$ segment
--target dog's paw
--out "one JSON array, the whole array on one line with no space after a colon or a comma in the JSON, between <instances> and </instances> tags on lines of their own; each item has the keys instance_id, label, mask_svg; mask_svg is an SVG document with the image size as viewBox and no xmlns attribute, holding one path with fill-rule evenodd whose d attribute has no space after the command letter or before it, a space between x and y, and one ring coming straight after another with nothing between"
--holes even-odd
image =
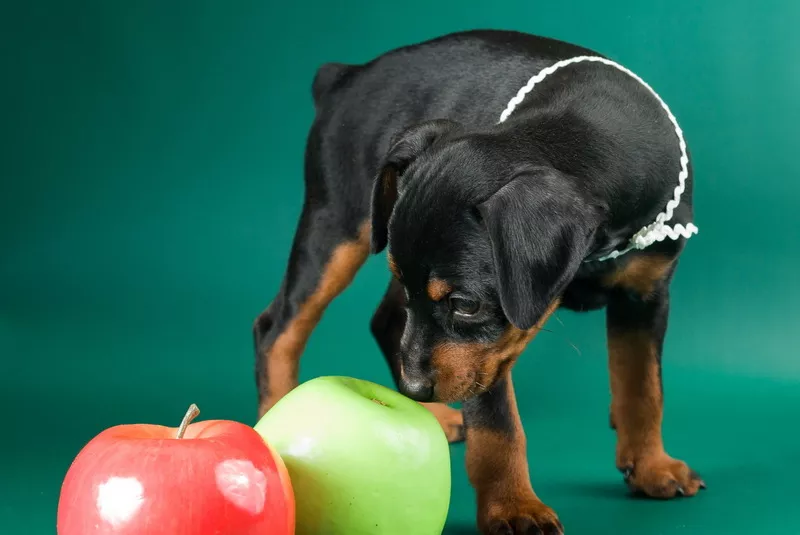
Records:
<instances>
[{"instance_id":1,"label":"dog's paw","mask_svg":"<svg viewBox=\"0 0 800 535\"><path fill-rule=\"evenodd\" d=\"M479 523L482 535L564 535L564 529L555 512L535 497L536 496L501 501L488 506L486 511Z\"/></svg>"},{"instance_id":2,"label":"dog's paw","mask_svg":"<svg viewBox=\"0 0 800 535\"><path fill-rule=\"evenodd\" d=\"M453 443L460 442L465 439L465 432L462 412L447 405L442 403L420 403L434 415L439 422L447 438L448 442Z\"/></svg>"},{"instance_id":3,"label":"dog's paw","mask_svg":"<svg viewBox=\"0 0 800 535\"><path fill-rule=\"evenodd\" d=\"M693 496L706 487L704 481L685 462L674 459L664 452L640 458L635 461L626 461L618 462L618 468L622 473L629 488L633 491L653 498L666 499L673 498L677 496Z\"/></svg>"}]
</instances>

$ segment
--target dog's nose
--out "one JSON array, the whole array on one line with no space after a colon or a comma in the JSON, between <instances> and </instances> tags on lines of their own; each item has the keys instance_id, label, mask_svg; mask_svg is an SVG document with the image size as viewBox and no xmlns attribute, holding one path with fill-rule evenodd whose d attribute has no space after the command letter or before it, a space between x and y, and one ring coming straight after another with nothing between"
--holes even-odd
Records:
<instances>
[{"instance_id":1,"label":"dog's nose","mask_svg":"<svg viewBox=\"0 0 800 535\"><path fill-rule=\"evenodd\" d=\"M433 384L430 380L419 378L405 378L407 380L401 381L400 387L401 393L414 400L420 402L432 401L434 390Z\"/></svg>"}]
</instances>

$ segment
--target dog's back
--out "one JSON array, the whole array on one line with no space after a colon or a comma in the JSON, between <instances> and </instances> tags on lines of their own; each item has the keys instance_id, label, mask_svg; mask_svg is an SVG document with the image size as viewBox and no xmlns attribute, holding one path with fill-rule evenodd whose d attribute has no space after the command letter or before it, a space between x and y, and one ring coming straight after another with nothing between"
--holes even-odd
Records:
<instances>
[{"instance_id":1,"label":"dog's back","mask_svg":"<svg viewBox=\"0 0 800 535\"><path fill-rule=\"evenodd\" d=\"M390 51L363 65L328 63L319 67L312 85L312 93L317 110L317 122L322 126L330 125L370 140L373 157L386 151L392 135L412 124L431 119L446 118L478 127L495 123L509 100L531 75L552 62L571 56L585 54L599 55L592 51L559 41L515 32L483 30L457 33Z\"/></svg>"},{"instance_id":2,"label":"dog's back","mask_svg":"<svg viewBox=\"0 0 800 535\"><path fill-rule=\"evenodd\" d=\"M349 190L358 190L352 198L367 201L374 173L394 136L413 124L432 119L449 119L475 129L493 129L509 101L532 76L555 61L581 55L602 56L591 50L552 39L514 32L481 30L451 34L430 41L396 49L362 65L326 64L318 70L312 88L317 114L310 141L313 150L336 176L321 178L347 181ZM555 73L528 95L508 121L528 120L528 131L515 130L539 140L553 166L605 189L602 195L615 197L619 205L613 211L621 221L631 222L627 206L653 204L653 213L638 214L645 225L666 203L677 180L679 164L678 142L672 124L656 99L638 81L612 67L598 64L582 64ZM692 191L688 191L681 210L690 209Z\"/></svg>"}]
</instances>

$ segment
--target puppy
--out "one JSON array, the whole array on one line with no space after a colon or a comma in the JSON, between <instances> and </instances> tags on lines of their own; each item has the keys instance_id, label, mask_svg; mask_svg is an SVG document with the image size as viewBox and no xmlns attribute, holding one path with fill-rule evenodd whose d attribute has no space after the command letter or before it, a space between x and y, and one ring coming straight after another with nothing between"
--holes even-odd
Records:
<instances>
[{"instance_id":1,"label":"puppy","mask_svg":"<svg viewBox=\"0 0 800 535\"><path fill-rule=\"evenodd\" d=\"M515 360L559 306L576 312L605 308L611 393L610 421L617 434L616 465L631 488L657 499L696 494L704 484L694 471L665 452L662 439L661 355L669 311L669 287L687 238L667 239L608 259L609 252L624 250L637 231L654 221L673 196L682 162L676 131L658 100L631 75L601 63L577 63L556 71L538 84L502 123L497 119L528 78L558 61L595 52L555 40L507 31L475 31L458 33L391 51L364 65L326 64L319 69L311 87L317 113L308 137L305 164L306 196L286 272L276 298L254 322L259 416L298 384L298 363L305 344L328 304L349 284L370 253L386 252L392 277L370 326L400 391L433 410L451 441L466 439L467 472L477 494L478 526L484 534L563 533L557 514L537 497L529 480L525 439L510 378ZM671 221L686 225L692 221L692 173L689 165L685 189ZM463 400L463 416L447 405Z\"/></svg>"}]
</instances>

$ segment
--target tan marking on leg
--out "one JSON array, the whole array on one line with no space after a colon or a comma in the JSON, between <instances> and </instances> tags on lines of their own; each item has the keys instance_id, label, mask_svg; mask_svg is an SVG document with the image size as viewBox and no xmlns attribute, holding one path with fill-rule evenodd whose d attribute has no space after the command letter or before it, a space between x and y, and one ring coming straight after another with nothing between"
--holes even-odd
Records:
<instances>
[{"instance_id":1,"label":"tan marking on leg","mask_svg":"<svg viewBox=\"0 0 800 535\"><path fill-rule=\"evenodd\" d=\"M609 287L621 287L632 291L645 298L652 294L658 282L666 276L675 259L662 255L635 256L620 269L604 277L603 284Z\"/></svg>"},{"instance_id":2,"label":"tan marking on leg","mask_svg":"<svg viewBox=\"0 0 800 535\"><path fill-rule=\"evenodd\" d=\"M453 408L443 403L421 403L421 405L428 409L436 418L439 422L447 438L450 443L458 442L464 440L464 429L463 416L461 411Z\"/></svg>"},{"instance_id":3,"label":"tan marking on leg","mask_svg":"<svg viewBox=\"0 0 800 535\"><path fill-rule=\"evenodd\" d=\"M617 433L617 467L626 474L630 486L652 497L667 498L680 494L695 495L704 483L684 462L671 458L665 451L662 436L663 401L658 351L651 335L646 332L612 333L609 333L609 367L612 396L611 417Z\"/></svg>"},{"instance_id":4,"label":"tan marking on leg","mask_svg":"<svg viewBox=\"0 0 800 535\"><path fill-rule=\"evenodd\" d=\"M612 396L611 414L617 429L620 450L628 457L633 450L642 455L663 451L663 444L661 436L662 412L662 397L657 350L649 334L645 332L621 333L616 334L612 332L609 336L609 367Z\"/></svg>"},{"instance_id":5,"label":"tan marking on leg","mask_svg":"<svg viewBox=\"0 0 800 535\"><path fill-rule=\"evenodd\" d=\"M477 494L478 519L479 527L483 533L506 532L509 527L513 533L527 533L529 527L536 526L548 533L560 533L561 524L555 512L538 498L531 485L526 450L526 439L519 415L510 372L506 372L508 398L507 402L513 430L509 433L498 430L468 427L466 433L466 465L469 479Z\"/></svg>"},{"instance_id":6,"label":"tan marking on leg","mask_svg":"<svg viewBox=\"0 0 800 535\"><path fill-rule=\"evenodd\" d=\"M430 299L435 302L441 301L443 299L453 291L452 285L443 280L434 278L429 281L427 287L427 294Z\"/></svg>"},{"instance_id":7,"label":"tan marking on leg","mask_svg":"<svg viewBox=\"0 0 800 535\"><path fill-rule=\"evenodd\" d=\"M298 385L300 357L313 330L321 318L326 308L353 280L358 270L366 260L369 254L370 232L369 223L361 225L358 240L344 243L336 247L325 267L315 290L302 305L269 350L266 362L269 395L259 408L260 417L280 399Z\"/></svg>"}]
</instances>

